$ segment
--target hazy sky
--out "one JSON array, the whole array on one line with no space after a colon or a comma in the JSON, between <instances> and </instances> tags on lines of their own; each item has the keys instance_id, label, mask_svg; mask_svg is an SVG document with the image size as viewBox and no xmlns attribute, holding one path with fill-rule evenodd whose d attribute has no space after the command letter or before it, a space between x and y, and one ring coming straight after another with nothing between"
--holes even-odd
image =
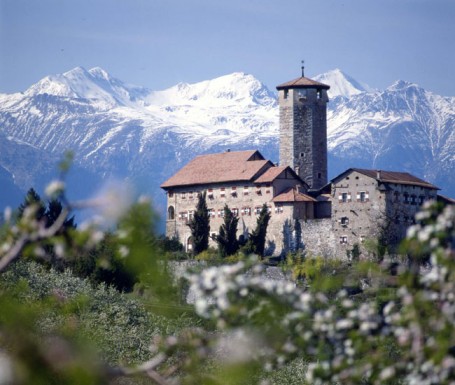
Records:
<instances>
[{"instance_id":1,"label":"hazy sky","mask_svg":"<svg viewBox=\"0 0 455 385\"><path fill-rule=\"evenodd\" d=\"M65 72L77 66L88 68L99 66L121 80L156 90L166 88L180 82L195 82L238 71L252 74L271 88L299 76L301 58L306 61L306 75L312 76L338 67L356 79L376 88L385 88L398 79L414 82L439 94L455 96L455 0L161 0L0 0L0 92L23 91L46 75Z\"/></svg>"}]
</instances>

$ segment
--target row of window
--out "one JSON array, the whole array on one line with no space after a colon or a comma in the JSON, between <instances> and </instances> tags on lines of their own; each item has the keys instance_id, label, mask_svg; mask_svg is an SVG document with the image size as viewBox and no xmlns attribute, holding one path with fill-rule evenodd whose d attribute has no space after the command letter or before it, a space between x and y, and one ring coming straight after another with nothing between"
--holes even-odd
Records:
<instances>
[{"instance_id":1,"label":"row of window","mask_svg":"<svg viewBox=\"0 0 455 385\"><path fill-rule=\"evenodd\" d=\"M422 195L418 196L417 196L413 194L409 194L406 192L404 193L403 194L403 201L405 204L418 205L422 205L426 199L426 197ZM394 198L395 202L400 202L400 194L397 190L394 193Z\"/></svg>"},{"instance_id":2,"label":"row of window","mask_svg":"<svg viewBox=\"0 0 455 385\"><path fill-rule=\"evenodd\" d=\"M348 236L344 235L342 236L340 236L339 239L340 244L347 244L348 242ZM365 236L361 235L359 237L359 241L362 242L364 242L365 238Z\"/></svg>"},{"instance_id":3,"label":"row of window","mask_svg":"<svg viewBox=\"0 0 455 385\"><path fill-rule=\"evenodd\" d=\"M242 188L234 186L227 188L222 187L218 189L209 188L207 191L207 197L212 200L215 196L215 193L218 193L219 197L223 198L229 195L236 198L239 194L247 197L250 193L255 193L256 195L271 194L271 184L266 184L263 186L259 186L255 187L245 186ZM193 191L187 192L180 192L178 196L182 199L194 199L198 197L198 193ZM167 197L171 198L174 196L174 192L169 192Z\"/></svg>"},{"instance_id":4,"label":"row of window","mask_svg":"<svg viewBox=\"0 0 455 385\"><path fill-rule=\"evenodd\" d=\"M235 208L230 209L234 216L251 216L253 212L255 215L259 215L262 209L262 206L256 206L253 211L251 207L242 207L241 209ZM192 219L194 214L194 210L190 210L178 213L178 219L181 220L187 221ZM222 218L224 217L224 209L218 209L208 208L209 217L213 218L217 217ZM168 209L168 220L174 220L174 209L172 205ZM283 213L283 207L277 204L274 211L277 215ZM268 205L268 212L272 214L272 207Z\"/></svg>"},{"instance_id":5,"label":"row of window","mask_svg":"<svg viewBox=\"0 0 455 385\"><path fill-rule=\"evenodd\" d=\"M369 200L369 192L367 191L361 191L356 193L355 197L357 202L368 202ZM338 195L338 199L340 203L343 203L352 202L352 196L351 192L343 192Z\"/></svg>"}]
</instances>

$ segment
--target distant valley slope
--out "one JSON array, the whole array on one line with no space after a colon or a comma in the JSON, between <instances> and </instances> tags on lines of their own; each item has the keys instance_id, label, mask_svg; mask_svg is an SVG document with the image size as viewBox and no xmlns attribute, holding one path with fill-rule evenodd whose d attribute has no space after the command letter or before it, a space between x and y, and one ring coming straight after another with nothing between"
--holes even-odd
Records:
<instances>
[{"instance_id":1,"label":"distant valley slope","mask_svg":"<svg viewBox=\"0 0 455 385\"><path fill-rule=\"evenodd\" d=\"M275 94L251 75L236 73L194 84L182 83L163 91L154 91L126 84L99 68L89 70L79 67L65 73L46 77L22 93L0 95L0 178L1 188L0 205L17 205L19 189L23 194L31 185L39 189L56 174L56 164L65 150L73 150L77 156L70 181L70 195L78 198L92 194L108 178L126 179L136 185L138 191L152 195L159 210L163 212L164 194L159 188L160 184L179 168L198 154L221 151L257 148L268 158L278 162L278 107ZM331 85L328 118L329 171L331 177L350 167L376 168L407 171L441 186L443 194L455 196L455 98L436 95L410 83L399 81L383 91L373 90L351 78L338 69L314 78Z\"/></svg>"}]
</instances>

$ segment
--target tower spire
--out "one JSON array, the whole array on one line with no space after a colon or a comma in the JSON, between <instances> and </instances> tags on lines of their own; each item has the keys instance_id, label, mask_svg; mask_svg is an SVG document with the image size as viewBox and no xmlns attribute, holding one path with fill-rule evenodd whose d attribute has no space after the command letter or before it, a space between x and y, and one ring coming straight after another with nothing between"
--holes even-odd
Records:
<instances>
[{"instance_id":1,"label":"tower spire","mask_svg":"<svg viewBox=\"0 0 455 385\"><path fill-rule=\"evenodd\" d=\"M304 60L301 60L301 65L302 63L301 67L302 77L304 77L304 67L305 69L304 64Z\"/></svg>"}]
</instances>

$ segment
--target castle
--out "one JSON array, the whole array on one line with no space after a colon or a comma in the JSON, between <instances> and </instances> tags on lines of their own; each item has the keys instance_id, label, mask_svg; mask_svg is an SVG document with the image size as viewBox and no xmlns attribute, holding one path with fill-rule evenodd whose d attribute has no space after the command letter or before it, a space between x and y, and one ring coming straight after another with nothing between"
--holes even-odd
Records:
<instances>
[{"instance_id":1,"label":"castle","mask_svg":"<svg viewBox=\"0 0 455 385\"><path fill-rule=\"evenodd\" d=\"M167 237L176 237L184 244L187 251L192 249L191 233L187 223L193 216L199 192L206 192L210 218L211 235L215 236L223 222L223 208L227 204L234 214L239 217L238 238L245 237L256 227L256 218L265 203L271 215L267 232L266 253L276 255L299 249L326 256L344 258L358 245L357 250L364 252L363 243L368 239L374 239L395 246L404 236L416 213L425 201L437 199L437 187L408 173L350 168L328 182L327 157L327 120L326 116L329 85L317 82L304 76L302 66L302 76L277 86L279 103L280 135L279 166L267 160L257 150L210 154L196 157L160 186L167 192L167 210L166 233Z\"/></svg>"}]
</instances>

